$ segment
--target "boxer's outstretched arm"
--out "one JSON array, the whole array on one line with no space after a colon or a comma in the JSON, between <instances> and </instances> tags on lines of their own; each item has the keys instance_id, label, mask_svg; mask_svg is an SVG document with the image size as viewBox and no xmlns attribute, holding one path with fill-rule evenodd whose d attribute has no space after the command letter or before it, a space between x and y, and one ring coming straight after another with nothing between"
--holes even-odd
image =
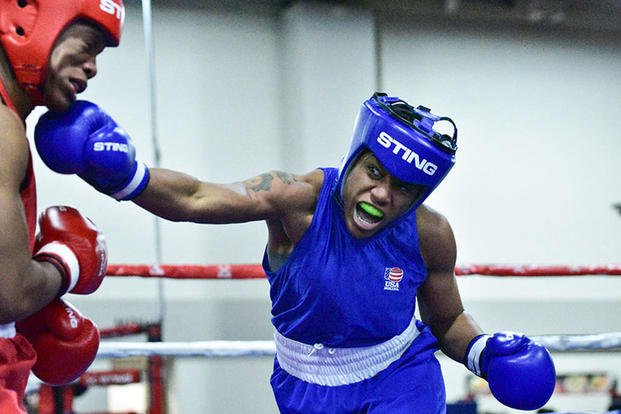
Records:
<instances>
[{"instance_id":1,"label":"boxer's outstretched arm","mask_svg":"<svg viewBox=\"0 0 621 414\"><path fill-rule=\"evenodd\" d=\"M317 171L304 175L297 175L276 171L265 173L241 182L226 184L219 184L202 181L183 173L166 169L152 168L150 172L151 177L145 190L133 200L138 205L159 216L172 221L185 221L214 224L235 223L283 218L296 212L305 213L312 210L316 201L316 191Z\"/></svg>"},{"instance_id":2,"label":"boxer's outstretched arm","mask_svg":"<svg viewBox=\"0 0 621 414\"><path fill-rule=\"evenodd\" d=\"M91 102L77 101L69 110L62 113L48 112L40 117L35 130L35 143L41 158L50 169L63 174L77 174L99 191L118 200L132 200L154 214L173 221L189 221L201 223L233 223L260 220L285 220L302 212L306 214L312 213L323 175L317 170L303 176L279 172L269 172L239 183L219 184L203 182L185 174L165 169L150 169L136 159L136 151L131 138L103 109Z\"/></svg>"}]
</instances>

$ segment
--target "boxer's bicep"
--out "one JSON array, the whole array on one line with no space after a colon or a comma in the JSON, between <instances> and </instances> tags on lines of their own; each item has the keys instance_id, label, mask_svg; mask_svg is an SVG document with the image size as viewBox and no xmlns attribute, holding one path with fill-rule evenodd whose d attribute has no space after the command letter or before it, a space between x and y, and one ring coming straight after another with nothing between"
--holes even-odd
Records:
<instances>
[{"instance_id":1,"label":"boxer's bicep","mask_svg":"<svg viewBox=\"0 0 621 414\"><path fill-rule=\"evenodd\" d=\"M284 219L288 216L304 213L311 211L316 201L316 193L315 189L304 177L280 171L271 171L252 178L243 182L243 188L250 203L250 214L256 214L255 219Z\"/></svg>"}]
</instances>

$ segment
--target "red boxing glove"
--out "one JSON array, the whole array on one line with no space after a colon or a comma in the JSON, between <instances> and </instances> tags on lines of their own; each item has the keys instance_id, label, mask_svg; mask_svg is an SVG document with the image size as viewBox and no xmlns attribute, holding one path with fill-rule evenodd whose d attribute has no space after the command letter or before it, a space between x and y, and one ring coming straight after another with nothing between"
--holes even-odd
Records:
<instances>
[{"instance_id":1,"label":"red boxing glove","mask_svg":"<svg viewBox=\"0 0 621 414\"><path fill-rule=\"evenodd\" d=\"M99 344L99 332L95 324L89 319L81 315L79 311L70 304L60 299L56 299L44 308L23 320L16 323L17 330L30 341L37 354L37 360L31 371L41 380L48 384L57 386L67 384L75 380L86 371L96 357Z\"/></svg>"},{"instance_id":2,"label":"red boxing glove","mask_svg":"<svg viewBox=\"0 0 621 414\"><path fill-rule=\"evenodd\" d=\"M89 294L95 291L101 284L107 269L107 248L104 236L91 220L81 215L77 209L65 206L54 206L46 209L39 218L39 225L40 233L36 236L34 260L51 262L58 269L63 279L58 297L68 292L82 294Z\"/></svg>"}]
</instances>

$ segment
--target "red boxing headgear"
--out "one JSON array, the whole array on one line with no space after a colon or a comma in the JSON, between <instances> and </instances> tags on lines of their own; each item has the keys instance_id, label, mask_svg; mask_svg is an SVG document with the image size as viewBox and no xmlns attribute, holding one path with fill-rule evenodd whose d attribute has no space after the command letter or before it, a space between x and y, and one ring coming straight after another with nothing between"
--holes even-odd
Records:
<instances>
[{"instance_id":1,"label":"red boxing headgear","mask_svg":"<svg viewBox=\"0 0 621 414\"><path fill-rule=\"evenodd\" d=\"M125 12L122 0L0 0L0 41L12 67L18 82L24 87L35 105L43 104L41 87L45 79L47 66L54 43L63 30L76 20L83 20L91 23L103 30L107 38L107 46L118 46Z\"/></svg>"}]
</instances>

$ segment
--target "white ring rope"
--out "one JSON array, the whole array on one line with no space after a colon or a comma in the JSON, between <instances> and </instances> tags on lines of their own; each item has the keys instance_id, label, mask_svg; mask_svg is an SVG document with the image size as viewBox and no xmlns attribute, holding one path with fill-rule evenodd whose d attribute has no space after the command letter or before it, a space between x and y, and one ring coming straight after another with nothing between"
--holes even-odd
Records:
<instances>
[{"instance_id":1,"label":"white ring rope","mask_svg":"<svg viewBox=\"0 0 621 414\"><path fill-rule=\"evenodd\" d=\"M192 357L218 357L271 356L275 355L275 346L272 340L267 341L207 341L185 342L116 342L102 341L97 356L101 358L119 358L139 356L157 356ZM621 351L621 332L587 335L555 335L533 336L532 339L544 345L551 352L572 352Z\"/></svg>"},{"instance_id":2,"label":"white ring rope","mask_svg":"<svg viewBox=\"0 0 621 414\"><path fill-rule=\"evenodd\" d=\"M266 356L275 355L275 348L274 341L208 341L186 342L148 342L144 343L134 342L101 342L97 356L103 358L118 358L138 356L157 356L194 357L231 357L254 356Z\"/></svg>"},{"instance_id":3,"label":"white ring rope","mask_svg":"<svg viewBox=\"0 0 621 414\"><path fill-rule=\"evenodd\" d=\"M585 351L593 352L600 351L621 351L621 331L614 333L591 334L583 335L548 335L533 337L532 339L544 345L552 352L562 352Z\"/></svg>"}]
</instances>

